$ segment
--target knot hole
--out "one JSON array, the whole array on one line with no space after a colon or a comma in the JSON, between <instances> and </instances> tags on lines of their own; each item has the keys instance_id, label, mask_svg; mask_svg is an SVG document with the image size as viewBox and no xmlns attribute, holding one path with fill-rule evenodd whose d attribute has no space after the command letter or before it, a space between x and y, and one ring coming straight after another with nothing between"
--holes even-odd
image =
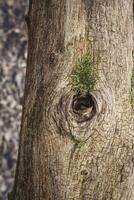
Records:
<instances>
[{"instance_id":1,"label":"knot hole","mask_svg":"<svg viewBox=\"0 0 134 200\"><path fill-rule=\"evenodd\" d=\"M92 118L95 115L96 111L95 100L91 94L86 94L84 95L76 95L73 97L72 106L73 112L78 115L85 118L85 120L88 119L88 120Z\"/></svg>"}]
</instances>

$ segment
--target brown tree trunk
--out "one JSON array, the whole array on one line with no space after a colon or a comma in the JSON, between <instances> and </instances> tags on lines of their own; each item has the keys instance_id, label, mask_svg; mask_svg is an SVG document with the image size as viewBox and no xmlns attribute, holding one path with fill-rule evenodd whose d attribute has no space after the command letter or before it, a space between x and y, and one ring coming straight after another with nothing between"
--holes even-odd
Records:
<instances>
[{"instance_id":1,"label":"brown tree trunk","mask_svg":"<svg viewBox=\"0 0 134 200\"><path fill-rule=\"evenodd\" d=\"M133 45L133 0L127 0L31 0L28 19L29 41L29 52L27 68L26 83L20 141L19 155L14 188L12 195L12 200L134 200L134 116L130 100L131 80L133 65L132 57ZM80 58L87 54L90 55L95 69L97 73L97 83L93 89L87 92L85 90L78 93L72 88L71 78L72 71Z\"/></svg>"}]
</instances>

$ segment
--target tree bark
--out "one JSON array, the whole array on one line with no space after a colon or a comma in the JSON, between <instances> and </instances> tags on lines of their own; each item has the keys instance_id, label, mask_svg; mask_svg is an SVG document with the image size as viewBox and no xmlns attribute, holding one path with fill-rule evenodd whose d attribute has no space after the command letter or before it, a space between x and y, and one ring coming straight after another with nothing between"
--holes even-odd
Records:
<instances>
[{"instance_id":1,"label":"tree bark","mask_svg":"<svg viewBox=\"0 0 134 200\"><path fill-rule=\"evenodd\" d=\"M122 200L134 200L134 114L132 108L130 99L131 81L133 66L133 60L132 56L133 48L133 0L71 0L31 0L28 17L29 44L24 103L20 140L19 154L14 188L12 194L12 199L17 200ZM84 92L78 95L72 88L70 81L71 73L78 59L83 55L88 53L92 57L93 63L97 73L97 83L94 89L87 94ZM92 105L88 105L83 111L78 105L82 98L89 99ZM87 112L89 116L85 118ZM74 105L77 104L77 109Z\"/></svg>"}]
</instances>

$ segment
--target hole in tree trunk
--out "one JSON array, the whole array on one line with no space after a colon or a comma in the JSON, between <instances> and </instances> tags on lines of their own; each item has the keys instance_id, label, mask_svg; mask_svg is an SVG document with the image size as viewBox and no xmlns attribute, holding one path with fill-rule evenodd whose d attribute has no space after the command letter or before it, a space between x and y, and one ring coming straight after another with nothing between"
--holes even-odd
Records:
<instances>
[{"instance_id":1,"label":"hole in tree trunk","mask_svg":"<svg viewBox=\"0 0 134 200\"><path fill-rule=\"evenodd\" d=\"M96 110L95 101L92 95L90 94L86 94L84 95L75 95L73 98L72 104L72 108L74 113L80 116L84 119L83 121L89 120L96 114Z\"/></svg>"}]
</instances>

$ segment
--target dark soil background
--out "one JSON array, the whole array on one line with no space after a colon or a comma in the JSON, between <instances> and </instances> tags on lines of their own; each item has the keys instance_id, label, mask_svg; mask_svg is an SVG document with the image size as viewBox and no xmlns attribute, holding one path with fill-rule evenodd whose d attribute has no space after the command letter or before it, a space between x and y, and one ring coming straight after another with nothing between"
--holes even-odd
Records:
<instances>
[{"instance_id":1,"label":"dark soil background","mask_svg":"<svg viewBox=\"0 0 134 200\"><path fill-rule=\"evenodd\" d=\"M7 200L7 193L10 192L13 186L15 170L17 157L19 136L22 105L23 97L24 81L26 65L27 49L27 27L25 21L25 16L28 10L28 0L0 0L0 200Z\"/></svg>"}]
</instances>

